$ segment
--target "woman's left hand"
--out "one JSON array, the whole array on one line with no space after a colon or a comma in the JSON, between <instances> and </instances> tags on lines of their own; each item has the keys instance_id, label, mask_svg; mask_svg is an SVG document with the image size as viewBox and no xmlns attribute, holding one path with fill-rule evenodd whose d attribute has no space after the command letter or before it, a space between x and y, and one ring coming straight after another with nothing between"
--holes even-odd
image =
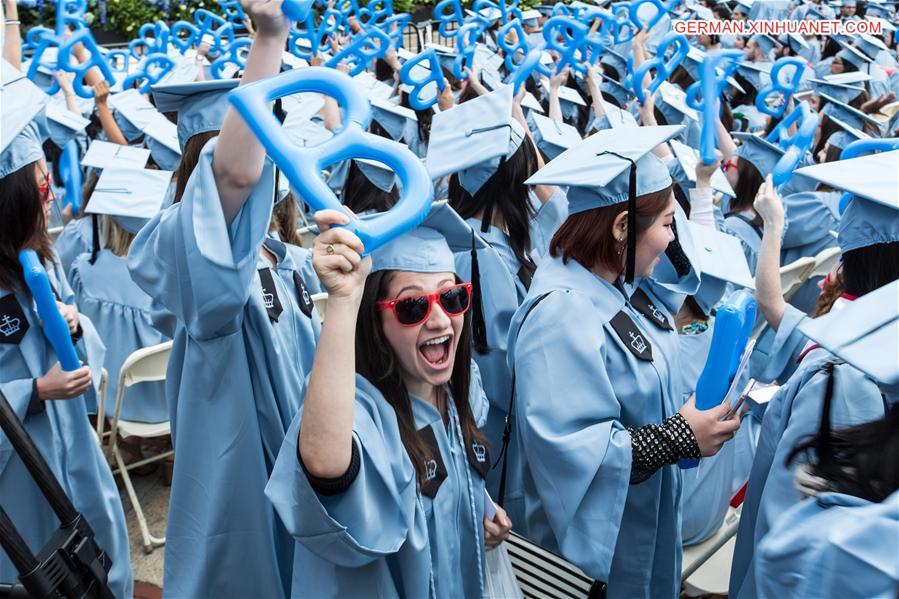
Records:
<instances>
[{"instance_id":1,"label":"woman's left hand","mask_svg":"<svg viewBox=\"0 0 899 599\"><path fill-rule=\"evenodd\" d=\"M496 506L496 514L492 520L484 518L485 544L486 550L491 550L495 548L507 538L512 527L512 523L502 507Z\"/></svg>"},{"instance_id":2,"label":"woman's left hand","mask_svg":"<svg viewBox=\"0 0 899 599\"><path fill-rule=\"evenodd\" d=\"M67 324L71 335L75 335L77 331L79 323L79 317L77 309L75 306L68 305L61 302L57 301L57 305L60 312Z\"/></svg>"}]
</instances>

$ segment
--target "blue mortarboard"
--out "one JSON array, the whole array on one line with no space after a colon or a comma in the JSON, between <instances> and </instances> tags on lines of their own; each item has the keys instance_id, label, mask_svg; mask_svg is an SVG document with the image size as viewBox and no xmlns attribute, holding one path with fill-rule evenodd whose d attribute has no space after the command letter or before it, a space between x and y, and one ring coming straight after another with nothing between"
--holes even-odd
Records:
<instances>
[{"instance_id":1,"label":"blue mortarboard","mask_svg":"<svg viewBox=\"0 0 899 599\"><path fill-rule=\"evenodd\" d=\"M863 87L859 86L831 82L825 79L812 79L810 81L816 94L823 93L844 103L849 103L865 91Z\"/></svg>"},{"instance_id":2,"label":"blue mortarboard","mask_svg":"<svg viewBox=\"0 0 899 599\"><path fill-rule=\"evenodd\" d=\"M113 217L117 223L128 231L135 234L159 211L166 196L173 173L169 170L105 168L101 174L86 209L87 213L108 215Z\"/></svg>"},{"instance_id":3,"label":"blue mortarboard","mask_svg":"<svg viewBox=\"0 0 899 599\"><path fill-rule=\"evenodd\" d=\"M158 111L137 89L130 89L110 96L109 103L114 110L114 117L122 133L129 142L133 142L141 137L146 126L150 124Z\"/></svg>"},{"instance_id":4,"label":"blue mortarboard","mask_svg":"<svg viewBox=\"0 0 899 599\"><path fill-rule=\"evenodd\" d=\"M456 272L454 252L471 251L473 240L477 249L486 249L487 245L455 211L445 201L433 202L428 216L420 226L372 252L372 272L394 270L428 273Z\"/></svg>"},{"instance_id":5,"label":"blue mortarboard","mask_svg":"<svg viewBox=\"0 0 899 599\"><path fill-rule=\"evenodd\" d=\"M865 70L868 64L873 62L868 56L847 42L840 41L838 42L842 49L835 56L840 58L840 59L853 65L859 70Z\"/></svg>"},{"instance_id":6,"label":"blue mortarboard","mask_svg":"<svg viewBox=\"0 0 899 599\"><path fill-rule=\"evenodd\" d=\"M890 385L899 384L899 345L896 341L899 336L899 281L894 281L862 296L838 311L832 311L815 319L803 319L799 326L800 332L841 359L883 384Z\"/></svg>"},{"instance_id":7,"label":"blue mortarboard","mask_svg":"<svg viewBox=\"0 0 899 599\"><path fill-rule=\"evenodd\" d=\"M733 8L733 13L739 12L747 16L749 15L752 7L754 3L753 0L738 0Z\"/></svg>"},{"instance_id":8,"label":"blue mortarboard","mask_svg":"<svg viewBox=\"0 0 899 599\"><path fill-rule=\"evenodd\" d=\"M387 192L392 190L396 182L396 174L386 166L378 162L366 159L354 159L355 163L367 180L380 190Z\"/></svg>"},{"instance_id":9,"label":"blue mortarboard","mask_svg":"<svg viewBox=\"0 0 899 599\"><path fill-rule=\"evenodd\" d=\"M827 143L842 150L855 141L862 139L869 139L872 137L864 132L835 117L832 114L827 117L841 129L835 132L827 139Z\"/></svg>"},{"instance_id":10,"label":"blue mortarboard","mask_svg":"<svg viewBox=\"0 0 899 599\"><path fill-rule=\"evenodd\" d=\"M660 85L654 97L655 103L669 125L674 125L679 124L683 121L685 116L693 120L698 122L699 116L696 111L688 106L686 102L686 94L683 90L667 81L663 81Z\"/></svg>"},{"instance_id":11,"label":"blue mortarboard","mask_svg":"<svg viewBox=\"0 0 899 599\"><path fill-rule=\"evenodd\" d=\"M892 16L888 7L877 3L869 2L866 9L866 14L865 16L867 20L873 20L872 17L887 20L891 19Z\"/></svg>"},{"instance_id":12,"label":"blue mortarboard","mask_svg":"<svg viewBox=\"0 0 899 599\"><path fill-rule=\"evenodd\" d=\"M849 105L823 93L817 94L828 103L821 110L822 114L832 115L851 126L860 129L864 127L864 121L879 127L879 124L877 120Z\"/></svg>"},{"instance_id":13,"label":"blue mortarboard","mask_svg":"<svg viewBox=\"0 0 899 599\"><path fill-rule=\"evenodd\" d=\"M763 178L772 172L776 164L784 154L784 150L757 135L745 133L733 133L733 138L742 140L743 142L737 150L736 154L751 163L759 172Z\"/></svg>"},{"instance_id":14,"label":"blue mortarboard","mask_svg":"<svg viewBox=\"0 0 899 599\"><path fill-rule=\"evenodd\" d=\"M145 135L145 144L150 151L153 159L163 170L175 170L180 162L181 156L181 151L177 133L177 126L157 111L150 123L143 128Z\"/></svg>"},{"instance_id":15,"label":"blue mortarboard","mask_svg":"<svg viewBox=\"0 0 899 599\"><path fill-rule=\"evenodd\" d=\"M46 106L44 122L42 124L46 125L46 132L41 136L52 140L54 144L61 148L65 146L67 142L73 139L89 125L90 121L77 114L70 111L64 106L51 102Z\"/></svg>"},{"instance_id":16,"label":"blue mortarboard","mask_svg":"<svg viewBox=\"0 0 899 599\"><path fill-rule=\"evenodd\" d=\"M435 115L432 121L426 164L431 177L436 179L458 171L460 183L471 195L475 194L497 170L503 158L511 156L519 147L525 136L524 128L512 117L512 87L507 85L495 91L478 97Z\"/></svg>"},{"instance_id":17,"label":"blue mortarboard","mask_svg":"<svg viewBox=\"0 0 899 599\"><path fill-rule=\"evenodd\" d=\"M740 62L737 68L737 72L756 90L762 89L770 84L770 72L773 67L773 63L769 62L754 63L748 62Z\"/></svg>"},{"instance_id":18,"label":"blue mortarboard","mask_svg":"<svg viewBox=\"0 0 899 599\"><path fill-rule=\"evenodd\" d=\"M534 139L542 152L551 159L577 144L582 140L581 136L576 128L563 122L559 122L543 115L535 113L531 115L534 125Z\"/></svg>"},{"instance_id":19,"label":"blue mortarboard","mask_svg":"<svg viewBox=\"0 0 899 599\"><path fill-rule=\"evenodd\" d=\"M695 184L695 170L700 158L697 150L675 139L671 139L669 144L684 173L689 181ZM716 169L712 175L710 182L713 189L731 197L735 197L736 195L727 178L721 169Z\"/></svg>"},{"instance_id":20,"label":"blue mortarboard","mask_svg":"<svg viewBox=\"0 0 899 599\"><path fill-rule=\"evenodd\" d=\"M660 191L673 184L668 169L663 162L652 153L652 149L680 133L682 126L667 126L653 127L645 126L627 130L627 136L615 129L603 130L589 137L551 161L525 182L529 185L559 185L568 187L569 215L597 208L628 202L628 211L631 216L627 243L626 280L632 283L634 275L634 253L636 246L636 197Z\"/></svg>"},{"instance_id":21,"label":"blue mortarboard","mask_svg":"<svg viewBox=\"0 0 899 599\"><path fill-rule=\"evenodd\" d=\"M770 58L772 53L777 47L779 44L774 38L766 34L755 34L750 37L749 42L754 42L761 50L766 57ZM764 4L764 2L755 2L756 5Z\"/></svg>"},{"instance_id":22,"label":"blue mortarboard","mask_svg":"<svg viewBox=\"0 0 899 599\"><path fill-rule=\"evenodd\" d=\"M731 235L720 232L714 228L696 224L688 221L689 232L692 240L692 251L689 257L695 269L700 272L700 287L694 297L702 310L707 314L724 296L728 283L732 283L737 286L754 290L754 281L739 239Z\"/></svg>"},{"instance_id":23,"label":"blue mortarboard","mask_svg":"<svg viewBox=\"0 0 899 599\"><path fill-rule=\"evenodd\" d=\"M792 33L788 33L778 37L778 42L783 45L788 45L794 52L798 53L809 48L808 42L800 35Z\"/></svg>"},{"instance_id":24,"label":"blue mortarboard","mask_svg":"<svg viewBox=\"0 0 899 599\"><path fill-rule=\"evenodd\" d=\"M416 124L418 122L416 114L413 110L397 104L389 99L371 98L372 115L373 119L381 125L387 132L393 140L397 141L401 140L406 129L408 120Z\"/></svg>"},{"instance_id":25,"label":"blue mortarboard","mask_svg":"<svg viewBox=\"0 0 899 599\"><path fill-rule=\"evenodd\" d=\"M190 138L200 133L219 130L229 107L226 94L240 83L238 79L227 79L168 85L157 85L152 87L157 109L161 112L178 112L178 121L177 126L179 142L183 151L185 145Z\"/></svg>"},{"instance_id":26,"label":"blue mortarboard","mask_svg":"<svg viewBox=\"0 0 899 599\"><path fill-rule=\"evenodd\" d=\"M624 86L618 81L604 75L600 84L600 91L608 94L618 102L619 107L624 107L633 97L631 90Z\"/></svg>"},{"instance_id":27,"label":"blue mortarboard","mask_svg":"<svg viewBox=\"0 0 899 599\"><path fill-rule=\"evenodd\" d=\"M617 72L619 77L619 81L623 80L627 74L627 59L619 53L607 47L600 58L600 63L609 66Z\"/></svg>"},{"instance_id":28,"label":"blue mortarboard","mask_svg":"<svg viewBox=\"0 0 899 599\"><path fill-rule=\"evenodd\" d=\"M875 60L880 52L889 52L889 48L885 45L883 41L869 34L864 33L859 35L856 40L857 48L872 60Z\"/></svg>"},{"instance_id":29,"label":"blue mortarboard","mask_svg":"<svg viewBox=\"0 0 899 599\"><path fill-rule=\"evenodd\" d=\"M0 119L0 151L5 151L15 137L40 114L49 101L49 97L21 72L4 60L2 60L2 87L0 87L0 104L2 108Z\"/></svg>"},{"instance_id":30,"label":"blue mortarboard","mask_svg":"<svg viewBox=\"0 0 899 599\"><path fill-rule=\"evenodd\" d=\"M44 158L40 128L36 120L30 120L10 141L0 152L0 179L1 179L33 162Z\"/></svg>"},{"instance_id":31,"label":"blue mortarboard","mask_svg":"<svg viewBox=\"0 0 899 599\"><path fill-rule=\"evenodd\" d=\"M820 164L798 169L795 173L851 193L854 197L845 210L840 221L838 241L843 253L856 249L873 245L899 241L899 154L898 150L843 160L833 163Z\"/></svg>"},{"instance_id":32,"label":"blue mortarboard","mask_svg":"<svg viewBox=\"0 0 899 599\"><path fill-rule=\"evenodd\" d=\"M101 140L93 140L81 160L83 166L101 169L114 168L121 169L143 169L150 155L150 150L134 146L126 146Z\"/></svg>"},{"instance_id":33,"label":"blue mortarboard","mask_svg":"<svg viewBox=\"0 0 899 599\"><path fill-rule=\"evenodd\" d=\"M538 11L540 10L532 9L522 11L521 18L523 24L532 27L537 26L541 13Z\"/></svg>"}]
</instances>

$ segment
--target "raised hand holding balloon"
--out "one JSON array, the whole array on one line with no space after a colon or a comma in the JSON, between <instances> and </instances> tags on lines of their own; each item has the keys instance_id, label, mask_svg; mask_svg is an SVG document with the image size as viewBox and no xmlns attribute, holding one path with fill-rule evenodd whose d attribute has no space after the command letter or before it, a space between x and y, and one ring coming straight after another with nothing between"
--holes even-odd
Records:
<instances>
[{"instance_id":1,"label":"raised hand holding balloon","mask_svg":"<svg viewBox=\"0 0 899 599\"><path fill-rule=\"evenodd\" d=\"M541 63L544 47L542 46L530 49L525 57L514 71L509 74L503 83L513 84L514 94L518 94L521 87L534 72L542 74L546 76L551 76L552 72Z\"/></svg>"},{"instance_id":2,"label":"raised hand holding balloon","mask_svg":"<svg viewBox=\"0 0 899 599\"><path fill-rule=\"evenodd\" d=\"M686 57L690 47L689 43L684 35L670 32L661 40L655 56L641 64L634 72L632 79L633 92L641 104L645 102L645 90L652 94L656 91L663 81L667 80ZM655 71L655 75L650 81L647 90L642 89L645 76L651 71ZM665 56L670 47L671 54L667 59Z\"/></svg>"},{"instance_id":3,"label":"raised hand holding balloon","mask_svg":"<svg viewBox=\"0 0 899 599\"><path fill-rule=\"evenodd\" d=\"M112 86L116 80L110 68L95 42L90 30L85 28L77 31L66 39L61 36L45 34L40 37L39 45L33 56L26 76L33 81L37 81L39 68L44 67L53 71L60 70L69 72L75 75L72 85L75 92L78 96L85 98L93 98L93 87L84 84L84 77L89 70L96 67ZM86 62L81 62L71 54L80 44L88 54L89 58ZM45 61L44 56L50 48L57 48L57 54L55 60ZM51 95L59 91L58 82L54 79L51 85L43 91Z\"/></svg>"},{"instance_id":4,"label":"raised hand holding balloon","mask_svg":"<svg viewBox=\"0 0 899 599\"><path fill-rule=\"evenodd\" d=\"M478 40L480 39L486 28L484 22L478 19L474 19L464 25L459 29L456 41L457 55L453 62L453 76L460 80L468 79L468 74L465 69L473 69Z\"/></svg>"},{"instance_id":5,"label":"raised hand holding balloon","mask_svg":"<svg viewBox=\"0 0 899 599\"><path fill-rule=\"evenodd\" d=\"M64 203L71 206L73 216L77 216L81 210L82 178L82 172L79 157L78 145L77 140L73 139L67 142L61 154L58 169L64 185L65 191Z\"/></svg>"},{"instance_id":6,"label":"raised hand holding balloon","mask_svg":"<svg viewBox=\"0 0 899 599\"><path fill-rule=\"evenodd\" d=\"M400 180L402 192L398 201L390 210L364 221L352 214L347 228L361 238L367 254L420 224L428 214L433 197L433 190L429 175L419 159L406 146L366 132L370 117L370 107L367 99L349 76L333 69L318 67L290 70L271 78L240 87L229 94L229 100L260 141L276 165L314 210L332 209L346 211L321 176L321 170L334 163L352 158L363 158L381 162L394 171ZM343 109L344 125L334 136L316 146L300 147L287 135L270 109L270 103L280 97L304 92L321 93L334 98Z\"/></svg>"},{"instance_id":7,"label":"raised hand holding balloon","mask_svg":"<svg viewBox=\"0 0 899 599\"><path fill-rule=\"evenodd\" d=\"M20 252L18 258L23 270L24 279L36 304L38 314L41 318L44 335L50 343L59 359L62 370L67 371L77 370L81 365L74 347L68 325L59 311L49 280L48 275L34 250L29 249Z\"/></svg>"},{"instance_id":8,"label":"raised hand holding balloon","mask_svg":"<svg viewBox=\"0 0 899 599\"><path fill-rule=\"evenodd\" d=\"M552 17L544 24L543 31L546 50L553 50L559 55L555 67L556 73L567 67L580 72L586 72L587 66L583 61L583 54L581 50L586 44L589 33L588 25L568 17Z\"/></svg>"},{"instance_id":9,"label":"raised hand holding balloon","mask_svg":"<svg viewBox=\"0 0 899 599\"><path fill-rule=\"evenodd\" d=\"M755 321L756 303L751 293L745 290L735 291L722 305L717 307L712 340L707 359L696 385L696 408L700 410L708 410L720 404L725 398L733 382ZM699 460L680 460L679 465L683 470L698 466Z\"/></svg>"},{"instance_id":10,"label":"raised hand holding balloon","mask_svg":"<svg viewBox=\"0 0 899 599\"><path fill-rule=\"evenodd\" d=\"M210 66L210 73L216 79L222 79L228 76L224 68L230 64L236 65L239 70L245 68L247 56L252 45L252 39L248 38L238 38L228 46Z\"/></svg>"},{"instance_id":11,"label":"raised hand holding balloon","mask_svg":"<svg viewBox=\"0 0 899 599\"><path fill-rule=\"evenodd\" d=\"M811 148L818 123L818 114L812 110L807 102L803 101L781 120L766 138L770 143L778 145L785 150L784 154L775 165L772 174L773 184L779 189L790 180L795 169L806 152ZM787 132L794 125L798 127L792 135Z\"/></svg>"},{"instance_id":12,"label":"raised hand holding balloon","mask_svg":"<svg viewBox=\"0 0 899 599\"><path fill-rule=\"evenodd\" d=\"M425 110L437 103L439 92L443 91L446 85L438 58L435 50L431 47L405 63L400 70L400 82L413 87L412 91L408 95L410 105L417 110ZM436 91L426 98L422 98L422 94L433 82ZM424 61L428 65L415 69ZM424 74L418 78L415 73Z\"/></svg>"},{"instance_id":13,"label":"raised hand holding balloon","mask_svg":"<svg viewBox=\"0 0 899 599\"><path fill-rule=\"evenodd\" d=\"M169 45L170 32L169 28L164 21L159 20L154 23L145 23L139 28L138 37L132 40L128 46L132 56L138 59L147 54L158 53L166 53Z\"/></svg>"},{"instance_id":14,"label":"raised hand holding balloon","mask_svg":"<svg viewBox=\"0 0 899 599\"><path fill-rule=\"evenodd\" d=\"M770 74L771 84L758 92L755 102L755 107L761 112L779 119L784 113L790 99L796 92L801 82L806 65L805 60L797 57L782 57L775 62ZM774 94L781 95L781 100L775 106L769 106L767 100ZM781 71L786 68L793 69L789 80L781 81Z\"/></svg>"},{"instance_id":15,"label":"raised hand holding balloon","mask_svg":"<svg viewBox=\"0 0 899 599\"><path fill-rule=\"evenodd\" d=\"M504 53L504 62L507 70L510 72L514 71L524 59L529 50L526 34L519 20L514 19L502 26L497 32L497 44ZM514 36L514 42L510 40L510 36Z\"/></svg>"},{"instance_id":16,"label":"raised hand holding balloon","mask_svg":"<svg viewBox=\"0 0 899 599\"><path fill-rule=\"evenodd\" d=\"M433 12L434 18L438 23L438 31L439 35L445 38L451 38L456 36L459 30L465 23L465 14L462 8L460 0L441 0L435 7Z\"/></svg>"},{"instance_id":17,"label":"raised hand holding balloon","mask_svg":"<svg viewBox=\"0 0 899 599\"><path fill-rule=\"evenodd\" d=\"M391 46L391 41L389 36L378 28L372 28L362 34L358 35L351 44L328 60L326 66L335 68L340 64L350 64L350 76L355 76L364 71L372 60L384 57Z\"/></svg>"},{"instance_id":18,"label":"raised hand holding balloon","mask_svg":"<svg viewBox=\"0 0 899 599\"><path fill-rule=\"evenodd\" d=\"M137 84L139 84L138 90L142 93L149 93L152 86L161 81L174 68L175 64L173 60L165 54L159 53L147 55L144 59L139 70L125 79L123 83L123 89L128 89Z\"/></svg>"},{"instance_id":19,"label":"raised hand holding balloon","mask_svg":"<svg viewBox=\"0 0 899 599\"><path fill-rule=\"evenodd\" d=\"M701 78L689 87L686 94L686 102L692 108L701 112L700 156L703 164L710 165L719 161L716 153L717 145L717 135L720 107L720 94L727 80L736 68L743 55L742 51L736 50L717 50L707 54L703 62Z\"/></svg>"}]
</instances>

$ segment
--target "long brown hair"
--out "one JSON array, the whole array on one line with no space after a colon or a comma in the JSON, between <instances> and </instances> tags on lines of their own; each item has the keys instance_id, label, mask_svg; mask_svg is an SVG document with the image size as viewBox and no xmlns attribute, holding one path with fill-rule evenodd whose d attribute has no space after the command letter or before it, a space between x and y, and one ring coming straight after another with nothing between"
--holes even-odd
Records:
<instances>
[{"instance_id":1,"label":"long brown hair","mask_svg":"<svg viewBox=\"0 0 899 599\"><path fill-rule=\"evenodd\" d=\"M188 139L183 150L182 157L176 172L176 186L173 203L180 202L190 177L197 165L201 151L208 141L218 135L220 131L210 131L197 134Z\"/></svg>"},{"instance_id":2,"label":"long brown hair","mask_svg":"<svg viewBox=\"0 0 899 599\"><path fill-rule=\"evenodd\" d=\"M271 219L270 229L274 228L277 232L280 240L285 243L297 246L302 246L302 240L297 232L298 224L298 219L297 204L292 192L289 192L283 200L274 206Z\"/></svg>"},{"instance_id":3,"label":"long brown hair","mask_svg":"<svg viewBox=\"0 0 899 599\"><path fill-rule=\"evenodd\" d=\"M24 282L22 269L18 259L19 252L24 249L34 249L43 264L47 264L53 261L52 242L47 232L42 202L35 172L36 162L32 162L0 179L0 289L28 292Z\"/></svg>"},{"instance_id":4,"label":"long brown hair","mask_svg":"<svg viewBox=\"0 0 899 599\"><path fill-rule=\"evenodd\" d=\"M392 271L379 271L369 275L365 284L356 328L355 345L356 371L376 387L395 411L402 442L415 469L419 485L425 481L425 461L431 457L427 448L417 433L410 398L400 373L398 360L382 330L381 312L375 302L385 299L392 275ZM471 365L471 315L469 311L465 316L461 334L457 346L454 365L449 384L458 414L465 444L469 446L474 442L489 445L486 439L477 426L472 413L469 396Z\"/></svg>"}]
</instances>

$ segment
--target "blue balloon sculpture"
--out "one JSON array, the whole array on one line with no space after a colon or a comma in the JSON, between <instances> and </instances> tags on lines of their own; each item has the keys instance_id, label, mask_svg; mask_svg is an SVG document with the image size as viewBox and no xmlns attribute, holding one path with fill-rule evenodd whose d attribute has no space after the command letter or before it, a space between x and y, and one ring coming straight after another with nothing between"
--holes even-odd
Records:
<instances>
[{"instance_id":1,"label":"blue balloon sculpture","mask_svg":"<svg viewBox=\"0 0 899 599\"><path fill-rule=\"evenodd\" d=\"M282 4L282 11L289 20L297 22L304 22L310 13L312 8L313 2L312 0L285 0Z\"/></svg>"},{"instance_id":2,"label":"blue balloon sculpture","mask_svg":"<svg viewBox=\"0 0 899 599\"><path fill-rule=\"evenodd\" d=\"M807 102L803 101L781 120L766 138L770 143L779 145L786 151L775 165L772 174L772 181L775 187L779 188L789 181L796 167L804 155L811 147L818 123L818 113L811 109ZM797 129L792 135L788 134L789 128L797 124Z\"/></svg>"},{"instance_id":3,"label":"blue balloon sculpture","mask_svg":"<svg viewBox=\"0 0 899 599\"><path fill-rule=\"evenodd\" d=\"M650 29L660 22L669 11L669 7L664 4L659 0L633 0L629 3L628 10L628 16L636 31L640 31L644 27ZM643 5L653 5L657 10L649 21L644 21L639 13L640 10Z\"/></svg>"},{"instance_id":4,"label":"blue balloon sculpture","mask_svg":"<svg viewBox=\"0 0 899 599\"><path fill-rule=\"evenodd\" d=\"M506 69L510 72L514 71L524 59L529 49L527 38L521 23L518 19L514 19L502 26L497 32L496 40L498 45L503 52ZM509 33L514 33L515 37L515 44L511 43L508 39Z\"/></svg>"},{"instance_id":5,"label":"blue balloon sculpture","mask_svg":"<svg viewBox=\"0 0 899 599\"><path fill-rule=\"evenodd\" d=\"M152 86L160 81L173 69L175 65L173 60L165 54L161 53L156 53L145 56L142 64L140 70L129 76L123 81L123 89L129 89L136 83L140 83L138 90L142 93L149 93Z\"/></svg>"},{"instance_id":6,"label":"blue balloon sculpture","mask_svg":"<svg viewBox=\"0 0 899 599\"><path fill-rule=\"evenodd\" d=\"M755 321L756 303L751 293L745 290L735 291L722 305L717 307L711 344L706 363L696 385L696 408L700 410L708 410L720 404L724 399L736 373L742 355L748 342L748 338ZM684 469L692 468L698 465L698 460L681 460L678 465Z\"/></svg>"},{"instance_id":7,"label":"blue balloon sculpture","mask_svg":"<svg viewBox=\"0 0 899 599\"><path fill-rule=\"evenodd\" d=\"M252 45L252 39L248 38L238 38L228 46L210 66L210 73L216 79L221 79L225 77L224 69L227 64L235 64L239 69L243 69L246 64L246 55Z\"/></svg>"},{"instance_id":8,"label":"blue balloon sculpture","mask_svg":"<svg viewBox=\"0 0 899 599\"><path fill-rule=\"evenodd\" d=\"M23 270L24 279L36 304L38 314L43 324L43 331L45 336L50 343L59 359L62 370L67 371L76 370L82 366L74 347L68 325L59 310L45 269L34 250L28 249L20 252L18 258Z\"/></svg>"},{"instance_id":9,"label":"blue balloon sculpture","mask_svg":"<svg viewBox=\"0 0 899 599\"><path fill-rule=\"evenodd\" d=\"M378 28L372 28L357 36L352 43L328 60L325 66L335 68L340 64L347 61L350 65L350 75L355 76L365 70L371 61L384 57L391 46L391 41L389 36Z\"/></svg>"},{"instance_id":10,"label":"blue balloon sculpture","mask_svg":"<svg viewBox=\"0 0 899 599\"><path fill-rule=\"evenodd\" d=\"M464 25L458 30L456 40L457 55L453 62L453 76L460 80L464 80L468 78L468 74L464 69L472 69L474 64L477 43L485 31L486 27L483 21L474 19Z\"/></svg>"},{"instance_id":11,"label":"blue balloon sculpture","mask_svg":"<svg viewBox=\"0 0 899 599\"><path fill-rule=\"evenodd\" d=\"M446 85L445 79L442 73L441 66L435 50L431 48L411 59L407 60L400 70L400 81L414 88L408 95L410 105L417 110L425 110L431 107L437 102L439 93L443 91ZM417 79L412 74L414 68L423 62L427 62L428 74L424 77ZM427 86L432 82L436 84L438 92L427 98L423 99L421 95Z\"/></svg>"},{"instance_id":12,"label":"blue balloon sculpture","mask_svg":"<svg viewBox=\"0 0 899 599\"><path fill-rule=\"evenodd\" d=\"M372 159L385 164L396 173L401 183L402 193L396 204L388 211L364 221L353 215L347 227L362 240L367 254L420 224L428 214L433 197L433 188L428 174L418 157L403 145L366 132L370 117L369 102L357 85L347 75L330 68L310 67L291 70L270 78L240 87L229 94L229 100L260 141L274 162L307 203L315 210L330 209L345 210L320 174L323 167L352 158ZM306 92L320 93L334 98L344 110L344 125L334 136L318 145L310 147L301 147L291 140L271 111L269 104L279 97Z\"/></svg>"},{"instance_id":13,"label":"blue balloon sculpture","mask_svg":"<svg viewBox=\"0 0 899 599\"><path fill-rule=\"evenodd\" d=\"M899 149L899 138L887 138L883 139L861 139L854 141L844 148L840 155L840 160L846 160L860 156L864 154L895 150ZM839 208L840 215L844 212L852 198L853 194L849 192L844 192L841 197Z\"/></svg>"},{"instance_id":14,"label":"blue balloon sculpture","mask_svg":"<svg viewBox=\"0 0 899 599\"><path fill-rule=\"evenodd\" d=\"M89 29L84 28L76 31L69 38L64 39L59 35L44 34L40 37L38 47L34 53L26 76L33 81L37 80L39 67L43 66L53 71L62 70L74 74L72 85L74 91L78 96L89 99L94 97L93 87L84 84L84 77L91 68L97 67L105 79L112 85L116 82L112 71L100 51ZM80 44L89 53L90 58L87 62L81 63L72 56L72 50ZM42 57L50 47L58 47L56 59L46 63ZM54 79L52 84L44 91L51 95L57 93L59 88L58 82Z\"/></svg>"},{"instance_id":15,"label":"blue balloon sculpture","mask_svg":"<svg viewBox=\"0 0 899 599\"><path fill-rule=\"evenodd\" d=\"M64 200L66 204L71 206L73 216L77 216L81 210L82 180L82 174L79 157L78 144L76 140L72 139L67 142L61 154L58 169L64 184L65 192L65 196Z\"/></svg>"},{"instance_id":16,"label":"blue balloon sculpture","mask_svg":"<svg viewBox=\"0 0 899 599\"><path fill-rule=\"evenodd\" d=\"M689 87L686 94L686 102L692 108L701 112L700 156L704 165L714 165L718 160L716 153L717 143L717 131L720 108L720 93L727 84L727 79L737 67L743 55L743 51L735 50L718 50L708 53L703 62L701 78ZM723 62L723 73L719 75L717 70ZM699 97L701 92L701 101Z\"/></svg>"},{"instance_id":17,"label":"blue balloon sculpture","mask_svg":"<svg viewBox=\"0 0 899 599\"><path fill-rule=\"evenodd\" d=\"M438 31L439 35L445 38L450 38L455 37L458 32L458 28L465 24L465 14L462 8L460 0L441 0L435 7L433 12L434 18L438 23ZM456 29L448 29L455 24Z\"/></svg>"},{"instance_id":18,"label":"blue balloon sculpture","mask_svg":"<svg viewBox=\"0 0 899 599\"><path fill-rule=\"evenodd\" d=\"M785 111L790 98L797 90L801 82L806 63L804 59L793 57L783 57L776 61L770 73L771 85L760 90L756 96L755 107L761 112L777 118L781 117ZM768 97L775 93L782 94L782 102L773 107L769 107L767 103ZM786 67L794 68L791 78L786 82L781 82L780 73Z\"/></svg>"},{"instance_id":19,"label":"blue balloon sculpture","mask_svg":"<svg viewBox=\"0 0 899 599\"><path fill-rule=\"evenodd\" d=\"M586 24L568 17L559 16L550 18L543 26L543 36L545 40L545 49L554 51L558 53L558 59L555 65L556 73L567 67L579 72L586 72L587 68L584 62L584 56L581 50L586 44L590 28Z\"/></svg>"},{"instance_id":20,"label":"blue balloon sculpture","mask_svg":"<svg viewBox=\"0 0 899 599\"><path fill-rule=\"evenodd\" d=\"M668 79L674 71L683 61L689 52L690 44L684 35L673 32L670 32L664 36L660 42L655 56L641 64L634 72L632 78L633 92L641 104L645 102L645 91L653 94L658 89L662 82ZM648 88L644 90L642 84L645 77L651 70L655 70L656 74L650 81ZM671 56L666 59L665 55L670 47L674 47Z\"/></svg>"},{"instance_id":21,"label":"blue balloon sculpture","mask_svg":"<svg viewBox=\"0 0 899 599\"><path fill-rule=\"evenodd\" d=\"M513 84L515 95L519 92L520 88L535 71L548 76L552 73L540 63L544 49L543 45L530 49L517 68L508 75L504 82L508 84Z\"/></svg>"},{"instance_id":22,"label":"blue balloon sculpture","mask_svg":"<svg viewBox=\"0 0 899 599\"><path fill-rule=\"evenodd\" d=\"M166 53L169 45L170 29L164 21L159 20L154 23L145 23L139 28L138 37L130 41L128 46L132 56L139 59L145 54L160 53Z\"/></svg>"}]
</instances>

